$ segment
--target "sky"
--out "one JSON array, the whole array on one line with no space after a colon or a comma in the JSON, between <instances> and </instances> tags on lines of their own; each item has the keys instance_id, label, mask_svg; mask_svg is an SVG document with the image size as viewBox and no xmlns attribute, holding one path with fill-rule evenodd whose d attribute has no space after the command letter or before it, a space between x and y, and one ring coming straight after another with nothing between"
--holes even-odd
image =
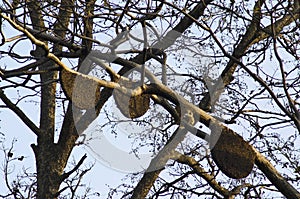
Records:
<instances>
[{"instance_id":1,"label":"sky","mask_svg":"<svg viewBox=\"0 0 300 199\"><path fill-rule=\"evenodd\" d=\"M23 161L13 161L10 166L12 173L8 176L11 184L16 175L20 174L24 168L30 172L35 172L35 161L33 152L30 146L31 144L36 143L36 137L26 125L10 110L1 108L0 113L0 132L4 134L4 136L0 136L0 149L9 149L14 139L17 140L14 144L13 150L14 156L12 157L18 157L23 156L25 157ZM78 161L84 154L88 154L88 157L85 161L83 168L84 168L94 163L94 166L92 170L86 174L84 181L87 185L90 184L96 192L100 192L101 196L100 198L106 198L106 194L109 189L107 185L114 187L122 183L121 178L127 174L116 170L115 170L106 166L93 157L92 153L86 149L88 148L80 145L72 152L70 160L74 157ZM37 126L39 122L39 108L38 97L33 97L23 100L18 104L18 106ZM5 93L15 102L22 94L35 94L27 90L22 90L19 92L15 89L6 89ZM27 47L32 45L27 41L20 42L14 50L21 54L29 55L30 49ZM0 63L1 68L5 66L9 69L20 66L9 59L1 58ZM4 178L2 170L4 165L4 152L0 150L0 175L2 180ZM20 34L12 29L6 24L4 26L5 33L9 33L8 37ZM4 183L0 183L0 193L2 194L6 193L7 189ZM57 126L60 126L61 117L59 111L57 114ZM0 46L0 50L7 50L8 45ZM3 81L0 80L0 86L4 86ZM0 106L3 105L0 101Z\"/></svg>"},{"instance_id":2,"label":"sky","mask_svg":"<svg viewBox=\"0 0 300 199\"><path fill-rule=\"evenodd\" d=\"M106 198L109 190L109 185L113 188L123 183L122 178L129 173L141 171L146 169L152 157L152 153L147 152L147 148L142 150L138 160L134 153L130 153L132 145L132 139L129 138L130 134L137 134L145 132L144 127L140 126L124 117L117 108L113 99L110 99L106 104L104 109L100 114L99 118L85 131L86 135L92 135L96 132L102 135L101 139L95 140L75 148L71 155L70 161L74 157L77 162L83 155L87 153L88 157L85 162L87 164L83 168L94 163L93 169L85 175L84 182L91 185L93 191L100 192L100 198ZM22 161L15 161L11 166L13 173L9 176L11 183L15 176L21 173L24 168L30 172L35 172L35 164L34 155L30 145L36 142L36 137L13 112L7 109L1 109L0 116L0 131L5 134L5 140L1 143L6 149L10 147L13 140L17 140L14 145L14 157L23 156L26 158ZM39 120L39 97L32 96L18 103L18 107L22 109L27 116L38 126ZM111 134L113 128L109 125L105 126L99 130L98 125L103 125L106 121L104 119L105 117L104 110L116 120L129 121L118 124L116 128L118 135ZM10 89L4 93L16 102L20 97L26 94L36 95L30 90L22 90ZM18 54L28 55L31 49L27 47L32 45L27 41L22 41L14 49ZM57 103L56 124L56 128L59 129L62 123L62 106ZM16 67L20 65L8 59L5 58L0 60L1 67L5 66L9 69ZM11 33L6 37L10 37L20 34L12 29L6 23L5 32ZM181 85L184 80L178 77L172 80L171 84L175 89L177 85ZM157 105L149 110L147 114L155 114L163 110ZM133 43L121 45L120 50L127 50L131 48ZM160 67L153 65L148 67L152 72L157 73ZM0 184L0 193L4 193L7 190L4 184ZM143 30L134 30L134 34L140 37ZM9 46L4 44L0 50L6 50ZM168 63L172 66L175 64L172 58ZM155 122L151 124L159 127L160 122ZM193 63L192 55L185 54L190 57L189 61ZM3 160L4 154L0 152L0 160Z\"/></svg>"},{"instance_id":3,"label":"sky","mask_svg":"<svg viewBox=\"0 0 300 199\"><path fill-rule=\"evenodd\" d=\"M107 198L108 185L114 187L124 182L121 180L133 167L127 163L132 163L131 156L125 156L131 146L131 142L125 129L130 125L125 124L125 125L119 127L120 134L115 138L113 134L109 134L112 130L110 126L103 128L101 133L109 141L91 143L87 146L77 146L71 155L78 161L86 152L89 156L85 162L87 165L95 163L93 168L85 177L84 182L91 185L93 191L100 192L101 196L100 198ZM6 148L10 147L12 140L17 138L17 141L14 146L14 157L23 156L27 157L22 161L15 161L12 167L13 171L11 181L23 168L27 168L34 173L35 169L34 160L34 155L30 145L31 144L36 142L36 137L10 110L0 109L0 132L5 133L5 141L0 144L0 145L4 144ZM39 117L39 104L35 102L38 100L34 97L29 100L22 101L17 105L38 125ZM28 55L30 50L28 47L29 44L24 41L19 44L15 49L22 54ZM88 133L97 131L97 124L101 124L103 117L103 113L101 113L99 118L94 125L93 124L87 132ZM1 68L5 65L10 66L19 66L12 62L9 62L5 59L1 59L0 64ZM7 94L15 100L19 97L17 90L10 90ZM111 112L117 113L116 107L112 106L113 102L108 102L108 110L111 109ZM60 113L58 110L57 117L57 127L60 127L61 121ZM10 32L11 36L18 34L7 26L5 31ZM6 192L5 185L0 183L0 193ZM139 132L143 131L142 127L134 126L132 130ZM98 153L103 149L110 151L110 153ZM1 169L2 167L3 153L0 152ZM173 66L176 65L174 59L168 63ZM110 155L112 150L116 150L116 155ZM9 46L1 46L0 50L4 50ZM122 157L116 161L118 162L112 162L116 157ZM123 156L124 157L126 164L121 164ZM235 129L242 128L242 127L236 125ZM91 148L97 151L97 153L92 152ZM134 167L133 171L137 171L139 169ZM139 166L136 162L133 166ZM146 159L148 154L145 151ZM121 117L119 113L117 117ZM188 60L192 62L194 60ZM61 112L61 107L59 109Z\"/></svg>"}]
</instances>

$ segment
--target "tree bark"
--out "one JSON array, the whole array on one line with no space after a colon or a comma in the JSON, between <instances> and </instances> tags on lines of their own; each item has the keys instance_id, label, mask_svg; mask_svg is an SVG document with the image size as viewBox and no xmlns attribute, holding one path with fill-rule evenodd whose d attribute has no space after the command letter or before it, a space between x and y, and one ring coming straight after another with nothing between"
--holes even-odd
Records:
<instances>
[{"instance_id":1,"label":"tree bark","mask_svg":"<svg viewBox=\"0 0 300 199\"><path fill-rule=\"evenodd\" d=\"M68 159L69 155L61 155L67 152L59 150L58 145L54 143L55 127L56 94L56 83L58 72L56 71L48 71L47 73L43 73L39 76L42 84L41 89L40 120L40 125L41 133L37 138L37 145L32 145L32 147L36 157L37 177L37 199L46 199L54 198L59 190L59 188L61 181L60 177L62 174ZM63 0L59 9L58 18L54 25L54 34L64 39L66 33L66 27L68 27L69 22L72 11L70 8L73 6L72 1ZM41 32L45 31L45 27L41 11L41 4L37 1L30 1L28 4L28 8L30 12L30 17L33 25L33 29ZM56 65L53 61L49 61L39 66L39 70L48 70ZM33 54L38 58L45 56L47 52L41 47L37 47ZM53 47L53 52L56 53L62 51L62 46L57 42ZM45 42L47 46L46 40Z\"/></svg>"}]
</instances>

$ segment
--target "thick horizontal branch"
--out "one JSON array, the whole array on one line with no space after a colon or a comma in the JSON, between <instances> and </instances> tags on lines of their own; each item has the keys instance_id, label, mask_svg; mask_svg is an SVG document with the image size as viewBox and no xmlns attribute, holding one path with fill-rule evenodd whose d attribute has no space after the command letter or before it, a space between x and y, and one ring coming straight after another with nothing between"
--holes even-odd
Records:
<instances>
[{"instance_id":1,"label":"thick horizontal branch","mask_svg":"<svg viewBox=\"0 0 300 199\"><path fill-rule=\"evenodd\" d=\"M68 47L66 48L74 50L76 51L81 49L81 47L74 44L66 41L62 38L58 36L55 36L55 37L40 31L28 28L27 26L26 28L28 31L29 32L37 38L43 40L49 41L54 43L58 43L63 46Z\"/></svg>"}]
</instances>

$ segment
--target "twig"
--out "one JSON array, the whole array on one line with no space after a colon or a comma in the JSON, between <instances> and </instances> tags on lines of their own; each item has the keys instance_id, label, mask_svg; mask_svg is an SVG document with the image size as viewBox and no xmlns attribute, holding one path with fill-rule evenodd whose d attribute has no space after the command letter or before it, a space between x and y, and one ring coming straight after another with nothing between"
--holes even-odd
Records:
<instances>
[{"instance_id":1,"label":"twig","mask_svg":"<svg viewBox=\"0 0 300 199\"><path fill-rule=\"evenodd\" d=\"M68 172L67 172L62 175L61 174L60 180L61 182L66 179L73 173L77 170L78 170L81 165L82 165L84 161L87 157L86 153L80 160L74 168Z\"/></svg>"}]
</instances>

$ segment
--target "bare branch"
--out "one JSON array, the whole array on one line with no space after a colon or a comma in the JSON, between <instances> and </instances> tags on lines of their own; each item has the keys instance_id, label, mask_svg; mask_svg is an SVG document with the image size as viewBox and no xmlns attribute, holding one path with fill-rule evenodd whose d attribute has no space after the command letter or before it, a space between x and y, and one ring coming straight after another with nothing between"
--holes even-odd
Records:
<instances>
[{"instance_id":1,"label":"bare branch","mask_svg":"<svg viewBox=\"0 0 300 199\"><path fill-rule=\"evenodd\" d=\"M0 96L1 100L5 103L7 107L15 113L30 129L38 136L41 134L41 130L30 120L22 110L13 103L7 97L4 93L3 90L0 90Z\"/></svg>"}]
</instances>

